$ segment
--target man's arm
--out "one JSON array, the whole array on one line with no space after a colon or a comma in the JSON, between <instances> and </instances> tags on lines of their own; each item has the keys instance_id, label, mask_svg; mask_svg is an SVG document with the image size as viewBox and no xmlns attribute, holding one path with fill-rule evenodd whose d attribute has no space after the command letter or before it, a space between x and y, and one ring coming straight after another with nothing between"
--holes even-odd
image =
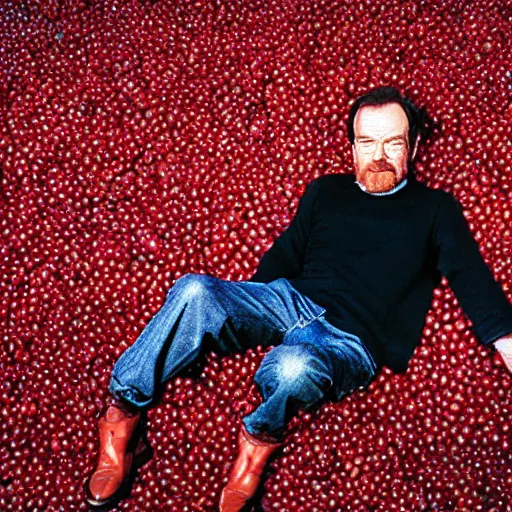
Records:
<instances>
[{"instance_id":1,"label":"man's arm","mask_svg":"<svg viewBox=\"0 0 512 512\"><path fill-rule=\"evenodd\" d=\"M435 243L438 253L438 268L442 275L446 276L464 311L472 321L475 333L481 342L487 345L499 342L499 347L511 346L512 326L512 307L501 287L495 280L491 271L482 258L478 246L471 233L460 208L455 200L449 194L444 194L441 199L433 233Z\"/></svg>"},{"instance_id":2,"label":"man's arm","mask_svg":"<svg viewBox=\"0 0 512 512\"><path fill-rule=\"evenodd\" d=\"M250 280L254 282L262 282L267 283L279 278L291 278L300 275L303 265L304 257L309 239L313 215L313 209L318 187L317 181L313 181L306 189L301 199L296 213L289 227L275 240L273 245L263 256L256 272Z\"/></svg>"}]
</instances>

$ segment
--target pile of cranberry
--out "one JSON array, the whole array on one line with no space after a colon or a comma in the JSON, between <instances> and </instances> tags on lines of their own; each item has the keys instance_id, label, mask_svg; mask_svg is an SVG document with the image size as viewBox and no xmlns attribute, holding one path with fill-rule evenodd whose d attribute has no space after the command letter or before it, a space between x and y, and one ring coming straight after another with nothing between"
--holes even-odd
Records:
<instances>
[{"instance_id":1,"label":"pile of cranberry","mask_svg":"<svg viewBox=\"0 0 512 512\"><path fill-rule=\"evenodd\" d=\"M85 511L83 483L94 467L97 450L96 418L104 406L111 367L161 305L167 290L178 277L191 271L239 281L251 276L262 254L289 223L306 184L318 175L351 172L351 154L344 123L351 100L373 86L393 84L427 110L432 120L432 135L418 152L417 179L452 192L461 204L483 255L508 296L512 299L512 93L512 10L507 0L242 0L6 0L0 11L0 511ZM512 507L512 378L495 354L478 344L447 282L436 290L420 344L405 375L395 375L385 369L369 389L296 418L290 423L282 453L269 467L259 501L264 511L506 511ZM239 420L261 400L251 380L264 354L264 350L223 358L210 354L202 366L170 382L159 405L149 412L149 438L156 454L140 471L130 496L117 509L129 511L214 511L235 455Z\"/></svg>"}]
</instances>

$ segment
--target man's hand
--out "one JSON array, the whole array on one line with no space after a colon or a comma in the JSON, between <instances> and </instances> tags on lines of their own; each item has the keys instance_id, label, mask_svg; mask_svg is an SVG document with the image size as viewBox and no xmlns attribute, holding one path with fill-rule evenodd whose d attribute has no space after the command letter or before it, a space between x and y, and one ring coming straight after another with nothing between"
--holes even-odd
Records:
<instances>
[{"instance_id":1,"label":"man's hand","mask_svg":"<svg viewBox=\"0 0 512 512\"><path fill-rule=\"evenodd\" d=\"M494 346L500 354L505 364L510 372L512 373L512 333L508 335L500 338L494 342Z\"/></svg>"}]
</instances>

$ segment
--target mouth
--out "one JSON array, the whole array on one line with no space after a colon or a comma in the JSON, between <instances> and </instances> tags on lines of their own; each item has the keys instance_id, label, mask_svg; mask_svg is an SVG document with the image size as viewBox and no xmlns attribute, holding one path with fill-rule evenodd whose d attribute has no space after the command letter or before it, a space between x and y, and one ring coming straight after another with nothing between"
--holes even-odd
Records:
<instances>
[{"instance_id":1,"label":"mouth","mask_svg":"<svg viewBox=\"0 0 512 512\"><path fill-rule=\"evenodd\" d=\"M373 163L367 167L367 171L374 173L378 173L389 172L394 173L394 169L390 164L384 163Z\"/></svg>"},{"instance_id":2,"label":"mouth","mask_svg":"<svg viewBox=\"0 0 512 512\"><path fill-rule=\"evenodd\" d=\"M391 170L387 169L379 169L369 168L368 171L374 173L378 174L376 173L392 172Z\"/></svg>"}]
</instances>

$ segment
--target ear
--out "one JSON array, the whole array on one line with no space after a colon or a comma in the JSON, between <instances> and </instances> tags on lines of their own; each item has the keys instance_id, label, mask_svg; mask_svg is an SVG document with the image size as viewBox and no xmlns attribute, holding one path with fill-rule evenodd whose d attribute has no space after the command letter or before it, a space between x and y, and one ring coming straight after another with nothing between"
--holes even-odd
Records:
<instances>
[{"instance_id":1,"label":"ear","mask_svg":"<svg viewBox=\"0 0 512 512\"><path fill-rule=\"evenodd\" d=\"M420 135L418 135L415 142L413 150L412 149L410 160L413 161L416 155L420 140Z\"/></svg>"}]
</instances>

